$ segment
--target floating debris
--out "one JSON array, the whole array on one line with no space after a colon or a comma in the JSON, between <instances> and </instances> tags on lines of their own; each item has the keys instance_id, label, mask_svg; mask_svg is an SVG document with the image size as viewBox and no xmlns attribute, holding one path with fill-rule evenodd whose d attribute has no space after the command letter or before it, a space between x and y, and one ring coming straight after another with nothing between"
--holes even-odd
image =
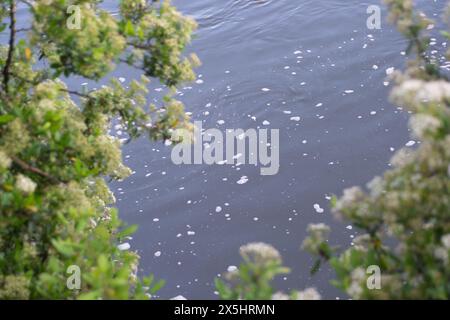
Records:
<instances>
[{"instance_id":1,"label":"floating debris","mask_svg":"<svg viewBox=\"0 0 450 320\"><path fill-rule=\"evenodd\" d=\"M324 211L323 207L322 209L319 204L314 204L313 206L316 212L319 213L323 213Z\"/></svg>"},{"instance_id":2,"label":"floating debris","mask_svg":"<svg viewBox=\"0 0 450 320\"><path fill-rule=\"evenodd\" d=\"M234 272L238 270L237 266L231 265L229 267L228 265L227 271L231 273L232 272Z\"/></svg>"},{"instance_id":3,"label":"floating debris","mask_svg":"<svg viewBox=\"0 0 450 320\"><path fill-rule=\"evenodd\" d=\"M246 176L242 176L237 182L237 184L241 184L240 185L244 184L248 182L248 177Z\"/></svg>"}]
</instances>

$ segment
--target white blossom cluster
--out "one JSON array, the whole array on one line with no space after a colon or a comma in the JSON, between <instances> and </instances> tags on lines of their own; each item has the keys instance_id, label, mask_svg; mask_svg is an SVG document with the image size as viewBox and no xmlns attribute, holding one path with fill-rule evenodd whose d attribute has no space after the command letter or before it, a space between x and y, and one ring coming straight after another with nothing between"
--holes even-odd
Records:
<instances>
[{"instance_id":1,"label":"white blossom cluster","mask_svg":"<svg viewBox=\"0 0 450 320\"><path fill-rule=\"evenodd\" d=\"M8 169L10 166L12 161L11 160L8 156L4 151L0 150L0 170L3 169Z\"/></svg>"},{"instance_id":2,"label":"white blossom cluster","mask_svg":"<svg viewBox=\"0 0 450 320\"><path fill-rule=\"evenodd\" d=\"M272 246L268 244L260 242L253 242L255 243L250 243L240 247L240 253L243 258L258 264L264 265L271 262L276 262L281 263L281 256L279 252Z\"/></svg>"},{"instance_id":3,"label":"white blossom cluster","mask_svg":"<svg viewBox=\"0 0 450 320\"><path fill-rule=\"evenodd\" d=\"M15 186L17 189L25 194L30 194L34 192L37 186L37 184L31 179L26 176L22 175L23 174L18 174L16 178L16 182Z\"/></svg>"},{"instance_id":4,"label":"white blossom cluster","mask_svg":"<svg viewBox=\"0 0 450 320\"><path fill-rule=\"evenodd\" d=\"M330 231L330 227L322 223L317 224L309 224L307 230L310 236L304 240L302 244L302 248L307 251L311 253L319 253L322 243L326 242Z\"/></svg>"},{"instance_id":5,"label":"white blossom cluster","mask_svg":"<svg viewBox=\"0 0 450 320\"><path fill-rule=\"evenodd\" d=\"M310 287L312 288L306 288L305 290L299 291L293 293L292 296L295 300L321 300L321 294L316 290L318 289ZM272 300L291 300L291 298L289 295L279 291L272 295Z\"/></svg>"}]
</instances>

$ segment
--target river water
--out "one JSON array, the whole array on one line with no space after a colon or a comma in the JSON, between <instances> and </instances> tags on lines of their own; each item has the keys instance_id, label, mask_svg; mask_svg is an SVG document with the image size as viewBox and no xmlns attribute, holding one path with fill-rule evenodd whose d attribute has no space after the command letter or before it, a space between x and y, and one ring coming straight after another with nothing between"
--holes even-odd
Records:
<instances>
[{"instance_id":1,"label":"river water","mask_svg":"<svg viewBox=\"0 0 450 320\"><path fill-rule=\"evenodd\" d=\"M272 244L282 253L285 263L293 272L276 280L275 285L281 290L298 289L311 286L318 288L323 297L332 299L345 297L329 284L332 273L326 266L312 278L309 273L313 258L299 249L308 224L322 222L333 226L331 241L346 247L358 233L353 226L334 220L329 210L329 195L341 193L344 188L365 183L388 168L393 152L410 141L407 126L408 113L390 104L387 98L390 88L385 78L388 68L402 68L407 58L404 53L407 43L386 21L386 11L382 9L382 29L370 30L366 27L367 7L379 1L336 0L174 0L174 4L185 14L193 16L199 24L195 39L187 50L197 53L203 64L197 70L197 81L180 88L177 98L183 102L194 120L201 121L203 128L232 129L280 129L280 169L278 175L262 176L258 167L250 165L174 165L170 157L170 147L140 139L125 146L124 153L125 162L136 172L128 180L112 184L122 218L130 223L139 225L139 229L129 243L142 256L140 274L152 274L167 281L159 296L166 299L180 294L189 299L217 298L213 282L214 278L240 262L239 247L249 242L260 241ZM441 15L444 1L420 0L418 4L432 16ZM134 69L119 69L114 74L128 81L138 75ZM160 87L155 83L151 89L157 102L161 94ZM116 11L116 1L105 1L106 8ZM69 79L70 84L80 86L81 79ZM443 46L439 38L435 46Z\"/></svg>"},{"instance_id":2,"label":"river water","mask_svg":"<svg viewBox=\"0 0 450 320\"><path fill-rule=\"evenodd\" d=\"M404 53L408 43L386 22L386 10L382 9L382 29L369 31L366 24L368 6L380 3L355 0L178 0L173 3L185 14L193 16L200 25L189 51L197 53L203 64L197 71L199 80L181 89L178 97L185 105L194 120L202 121L203 128L234 129L264 128L280 130L280 169L277 175L261 176L258 167L250 165L230 166L186 165L176 166L170 161L170 147L142 140L128 145L125 150L126 163L137 172L129 179L114 185L121 214L127 222L139 225L139 230L129 244L142 255L141 271L168 280L165 288L158 293L163 299L181 294L189 299L216 298L213 278L240 263L239 247L249 242L260 241L272 244L282 253L286 265L293 270L290 274L275 281L277 288L285 290L315 286L324 297L332 299L346 297L328 283L333 273L326 266L312 278L309 273L313 258L299 249L309 223L325 222L333 226L332 241L347 247L358 233L353 226L335 221L329 211L328 196L341 193L345 187L366 184L371 178L387 169L393 152L410 141L407 126L408 113L388 103L390 87L386 80L386 71L390 68L402 68L407 58ZM442 14L443 1L423 1L417 3L432 16Z\"/></svg>"}]
</instances>

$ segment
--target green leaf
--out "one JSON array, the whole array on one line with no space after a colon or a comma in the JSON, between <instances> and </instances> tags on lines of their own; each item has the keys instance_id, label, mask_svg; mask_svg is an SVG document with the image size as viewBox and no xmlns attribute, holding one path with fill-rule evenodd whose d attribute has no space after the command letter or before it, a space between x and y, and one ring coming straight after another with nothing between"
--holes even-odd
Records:
<instances>
[{"instance_id":1,"label":"green leaf","mask_svg":"<svg viewBox=\"0 0 450 320\"><path fill-rule=\"evenodd\" d=\"M216 278L214 281L215 282L215 286L219 294L222 299L229 299L231 294L231 292L230 290L221 279Z\"/></svg>"},{"instance_id":2,"label":"green leaf","mask_svg":"<svg viewBox=\"0 0 450 320\"><path fill-rule=\"evenodd\" d=\"M52 240L52 243L56 250L61 254L68 257L74 255L75 251L72 245L72 244L65 242L61 240L54 240L56 239Z\"/></svg>"},{"instance_id":3,"label":"green leaf","mask_svg":"<svg viewBox=\"0 0 450 320\"><path fill-rule=\"evenodd\" d=\"M128 36L134 36L135 34L135 29L132 22L129 20L128 20L125 25L124 29L124 33Z\"/></svg>"},{"instance_id":4,"label":"green leaf","mask_svg":"<svg viewBox=\"0 0 450 320\"><path fill-rule=\"evenodd\" d=\"M8 123L15 119L15 116L8 114L4 115L0 115L0 125L3 125Z\"/></svg>"},{"instance_id":5,"label":"green leaf","mask_svg":"<svg viewBox=\"0 0 450 320\"><path fill-rule=\"evenodd\" d=\"M138 225L131 225L126 228L118 233L118 238L121 238L132 235L133 234L137 231L138 227Z\"/></svg>"},{"instance_id":6,"label":"green leaf","mask_svg":"<svg viewBox=\"0 0 450 320\"><path fill-rule=\"evenodd\" d=\"M153 294L154 294L158 291L165 285L165 281L161 279L162 280L157 281L155 285L150 289L150 293Z\"/></svg>"},{"instance_id":7,"label":"green leaf","mask_svg":"<svg viewBox=\"0 0 450 320\"><path fill-rule=\"evenodd\" d=\"M311 269L310 270L310 274L313 275L317 273L320 269L322 260L320 259L316 259L316 260Z\"/></svg>"}]
</instances>

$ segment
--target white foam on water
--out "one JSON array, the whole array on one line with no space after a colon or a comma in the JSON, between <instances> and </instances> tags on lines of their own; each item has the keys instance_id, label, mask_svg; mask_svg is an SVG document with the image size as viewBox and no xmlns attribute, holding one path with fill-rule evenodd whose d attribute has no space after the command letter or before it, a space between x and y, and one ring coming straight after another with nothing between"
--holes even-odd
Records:
<instances>
[{"instance_id":1,"label":"white foam on water","mask_svg":"<svg viewBox=\"0 0 450 320\"><path fill-rule=\"evenodd\" d=\"M248 178L247 176L242 176L236 183L241 185L247 183L249 179Z\"/></svg>"},{"instance_id":2,"label":"white foam on water","mask_svg":"<svg viewBox=\"0 0 450 320\"><path fill-rule=\"evenodd\" d=\"M316 212L319 213L323 213L324 211L323 207L322 209L319 204L314 204L313 206Z\"/></svg>"},{"instance_id":3,"label":"white foam on water","mask_svg":"<svg viewBox=\"0 0 450 320\"><path fill-rule=\"evenodd\" d=\"M229 272L233 272L238 270L238 268L236 267L237 266L231 265L227 267L227 271Z\"/></svg>"}]
</instances>

